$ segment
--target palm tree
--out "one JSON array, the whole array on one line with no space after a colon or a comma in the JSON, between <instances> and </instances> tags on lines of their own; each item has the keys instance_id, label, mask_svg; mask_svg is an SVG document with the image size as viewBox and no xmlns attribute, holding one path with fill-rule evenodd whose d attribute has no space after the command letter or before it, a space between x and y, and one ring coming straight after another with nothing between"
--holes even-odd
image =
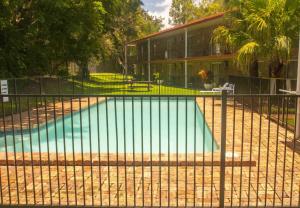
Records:
<instances>
[{"instance_id":1,"label":"palm tree","mask_svg":"<svg viewBox=\"0 0 300 208\"><path fill-rule=\"evenodd\" d=\"M227 22L224 26L220 26L214 30L213 41L229 46L231 50L236 52L235 62L240 66L246 66L250 68L250 75L254 76L258 76L258 60L262 59L268 63L269 63L269 72L270 76L275 77L279 76L284 65L290 57L292 45L292 41L296 39L299 29L299 9L300 5L298 0L230 0L226 2L226 4L230 11L226 15Z\"/></svg>"}]
</instances>

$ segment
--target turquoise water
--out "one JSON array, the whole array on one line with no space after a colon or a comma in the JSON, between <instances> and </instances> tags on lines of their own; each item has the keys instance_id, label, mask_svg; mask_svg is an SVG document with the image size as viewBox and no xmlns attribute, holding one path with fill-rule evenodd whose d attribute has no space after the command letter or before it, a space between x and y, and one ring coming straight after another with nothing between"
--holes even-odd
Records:
<instances>
[{"instance_id":1,"label":"turquoise water","mask_svg":"<svg viewBox=\"0 0 300 208\"><path fill-rule=\"evenodd\" d=\"M152 143L152 153L159 153L160 147L162 153L168 153L168 145L170 142L170 153L185 153L187 148L187 153L194 153L196 143L196 152L198 153L215 151L218 148L207 125L199 108L195 104L194 99L178 99L178 105L176 99L170 99L169 105L167 98L152 98L151 103L149 98L142 98L126 99L121 98L119 99L110 99L106 102L99 103L99 105L93 105L88 109L82 109L81 116L79 112L73 113L73 120L71 115L66 115L64 119L60 118L45 125L41 125L39 129L35 128L31 130L31 134L28 130L23 131L23 138L19 132L14 136L10 133L6 133L7 145L7 149L10 153L14 151L13 141L15 140L17 152L22 152L22 139L24 144L24 152L31 152L30 140L32 143L32 152L38 152L41 148L41 152L47 152L49 142L49 151L63 153L65 148L67 153L74 152L78 153L83 151L85 153L92 152L97 153L100 145L100 152L104 153L108 152L108 147L110 153L116 153L118 148L118 153L125 153L124 143L126 144L126 153L132 153L134 148L135 153L142 153L142 140L143 142L143 153L150 153ZM5 151L4 134L0 134L0 151ZM82 122L82 131L80 127ZM195 117L195 109L196 111L196 120Z\"/></svg>"}]
</instances>

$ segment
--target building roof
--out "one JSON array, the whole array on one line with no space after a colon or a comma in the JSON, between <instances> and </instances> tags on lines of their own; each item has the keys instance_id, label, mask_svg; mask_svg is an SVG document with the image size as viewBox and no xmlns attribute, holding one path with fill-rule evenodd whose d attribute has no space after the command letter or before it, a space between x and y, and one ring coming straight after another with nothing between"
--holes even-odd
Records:
<instances>
[{"instance_id":1,"label":"building roof","mask_svg":"<svg viewBox=\"0 0 300 208\"><path fill-rule=\"evenodd\" d=\"M174 27L163 30L149 35L139 39L135 40L132 41L127 44L132 44L137 42L151 38L164 34L168 33L182 29L196 25L198 25L207 22L224 17L225 13L219 13L214 15L209 16L196 20L190 22L185 24L179 25L174 26Z\"/></svg>"}]
</instances>

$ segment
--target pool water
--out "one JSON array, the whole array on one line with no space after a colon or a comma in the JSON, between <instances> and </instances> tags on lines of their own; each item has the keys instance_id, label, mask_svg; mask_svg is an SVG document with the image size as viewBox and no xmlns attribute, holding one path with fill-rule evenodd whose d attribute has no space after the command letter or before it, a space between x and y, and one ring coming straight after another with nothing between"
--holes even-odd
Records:
<instances>
[{"instance_id":1,"label":"pool water","mask_svg":"<svg viewBox=\"0 0 300 208\"><path fill-rule=\"evenodd\" d=\"M14 152L14 139L16 146L16 152L22 152L22 139L24 144L24 152L30 152L32 147L32 152L48 152L46 151L62 153L65 151L68 153L74 152L78 153L82 152L87 153L91 152L98 153L98 147L101 153L122 153L126 152L145 153L168 153L169 149L171 153L194 153L211 152L218 149L201 111L196 103L194 99L186 98L178 99L174 98L150 98L118 98L114 99L109 99L105 102L93 105L79 112L67 115L63 119L62 117L43 125L39 128L23 131L23 137L18 131L14 137L12 133L6 133L7 147L8 152ZM0 151L5 151L5 137L3 133L0 136Z\"/></svg>"}]
</instances>

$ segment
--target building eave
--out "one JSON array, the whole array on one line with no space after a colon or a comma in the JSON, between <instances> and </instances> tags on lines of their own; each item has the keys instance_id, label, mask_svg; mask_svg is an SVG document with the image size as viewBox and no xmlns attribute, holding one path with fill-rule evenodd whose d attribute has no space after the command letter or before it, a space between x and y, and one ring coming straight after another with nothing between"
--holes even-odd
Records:
<instances>
[{"instance_id":1,"label":"building eave","mask_svg":"<svg viewBox=\"0 0 300 208\"><path fill-rule=\"evenodd\" d=\"M176 31L187 28L193 26L198 25L214 20L225 17L223 16L226 14L223 12L224 13L220 13L213 15L209 16L196 20L190 22L185 24L175 26L171 28L163 30L159 32L154 33L139 39L135 40L132 41L127 43L127 45L131 44L129 45L135 44L138 42L153 38L158 36Z\"/></svg>"}]
</instances>

